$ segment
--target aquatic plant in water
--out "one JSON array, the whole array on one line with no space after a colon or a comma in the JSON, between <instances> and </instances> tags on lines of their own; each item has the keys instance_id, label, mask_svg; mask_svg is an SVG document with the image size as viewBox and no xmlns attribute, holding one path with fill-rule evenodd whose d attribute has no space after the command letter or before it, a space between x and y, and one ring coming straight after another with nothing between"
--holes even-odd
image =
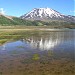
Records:
<instances>
[{"instance_id":1,"label":"aquatic plant in water","mask_svg":"<svg viewBox=\"0 0 75 75\"><path fill-rule=\"evenodd\" d=\"M34 54L32 58L34 60L39 60L40 59L39 54Z\"/></svg>"}]
</instances>

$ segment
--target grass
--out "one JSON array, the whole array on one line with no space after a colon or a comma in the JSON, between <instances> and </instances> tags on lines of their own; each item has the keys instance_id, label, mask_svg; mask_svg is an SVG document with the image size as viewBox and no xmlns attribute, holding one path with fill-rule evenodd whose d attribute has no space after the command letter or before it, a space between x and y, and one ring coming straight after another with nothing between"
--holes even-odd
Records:
<instances>
[{"instance_id":1,"label":"grass","mask_svg":"<svg viewBox=\"0 0 75 75\"><path fill-rule=\"evenodd\" d=\"M2 44L8 41L8 39L0 39L0 44Z\"/></svg>"},{"instance_id":2,"label":"grass","mask_svg":"<svg viewBox=\"0 0 75 75\"><path fill-rule=\"evenodd\" d=\"M33 35L37 35L42 34L41 32L43 31L37 30L42 27L37 27L33 26L29 27L25 26L23 27L19 26L13 27L15 26L5 26L7 27L3 26L0 26L0 44L2 44L6 42L11 39L18 39L23 38L27 38Z\"/></svg>"},{"instance_id":3,"label":"grass","mask_svg":"<svg viewBox=\"0 0 75 75\"><path fill-rule=\"evenodd\" d=\"M22 29L27 30L32 30L45 29L66 29L66 27L58 27L57 25L47 26L25 26L21 25L23 26L15 25L17 26L0 26L0 30L3 29L10 30L14 29L15 31L15 29L20 30ZM74 26L75 26L74 24L73 27ZM68 27L67 29L69 29ZM68 26L68 25L67 24L67 26ZM74 28L75 28L75 27L74 27Z\"/></svg>"}]
</instances>

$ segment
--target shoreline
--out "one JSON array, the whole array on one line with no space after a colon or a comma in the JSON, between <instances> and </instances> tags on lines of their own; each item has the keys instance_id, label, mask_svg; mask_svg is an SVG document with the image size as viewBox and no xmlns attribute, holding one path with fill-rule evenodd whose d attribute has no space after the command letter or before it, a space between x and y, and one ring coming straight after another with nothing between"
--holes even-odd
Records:
<instances>
[{"instance_id":1,"label":"shoreline","mask_svg":"<svg viewBox=\"0 0 75 75\"><path fill-rule=\"evenodd\" d=\"M75 29L71 29L65 28L61 29L57 29L45 28L29 28L21 29L23 28L19 29L21 28L14 29L10 28L11 29L0 29L0 31L32 31L30 30L35 31L74 31Z\"/></svg>"}]
</instances>

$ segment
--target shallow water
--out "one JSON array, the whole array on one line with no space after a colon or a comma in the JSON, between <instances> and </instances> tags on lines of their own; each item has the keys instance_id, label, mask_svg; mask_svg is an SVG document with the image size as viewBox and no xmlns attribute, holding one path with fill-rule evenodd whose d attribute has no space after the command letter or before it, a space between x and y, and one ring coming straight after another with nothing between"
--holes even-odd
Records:
<instances>
[{"instance_id":1,"label":"shallow water","mask_svg":"<svg viewBox=\"0 0 75 75\"><path fill-rule=\"evenodd\" d=\"M75 52L75 30L70 30L66 31L58 31L54 32L53 31L49 32L51 31L46 32L48 31L41 32L37 32L35 35L34 32L28 37L24 37L22 32L22 37L18 39L11 41L10 40L6 42L0 46L0 75L26 75L24 74L29 75L50 75L48 74L53 75L67 75L65 74L71 75L75 74L75 71L72 71L75 69L74 64L75 60L74 56ZM25 33L24 35L25 35L29 33ZM61 66L63 65L64 67L62 68ZM42 69L41 68L40 66L42 66ZM25 67L27 66L28 68ZM47 70L48 67L48 72ZM42 70L43 71L39 71L41 70ZM46 72L41 72L44 71ZM67 70L69 71L66 71Z\"/></svg>"}]
</instances>

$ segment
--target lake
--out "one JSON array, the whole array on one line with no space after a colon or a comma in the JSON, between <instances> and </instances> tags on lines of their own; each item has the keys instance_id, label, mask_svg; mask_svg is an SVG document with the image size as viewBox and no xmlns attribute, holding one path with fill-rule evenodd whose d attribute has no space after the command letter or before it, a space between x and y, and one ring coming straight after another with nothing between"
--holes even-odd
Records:
<instances>
[{"instance_id":1,"label":"lake","mask_svg":"<svg viewBox=\"0 0 75 75\"><path fill-rule=\"evenodd\" d=\"M47 31L31 31L23 32L25 31L18 33L12 34L13 37L9 37L11 38L9 39L5 42L1 44L0 45L0 75L75 75L75 55L74 57L75 53L75 30L56 30L58 31L53 30L55 31L51 30L53 31L47 30L49 31L45 30ZM8 35L4 37L3 36L5 35L1 36L4 40L5 39L10 36L8 36ZM18 37L14 37L14 35L16 36Z\"/></svg>"}]
</instances>

